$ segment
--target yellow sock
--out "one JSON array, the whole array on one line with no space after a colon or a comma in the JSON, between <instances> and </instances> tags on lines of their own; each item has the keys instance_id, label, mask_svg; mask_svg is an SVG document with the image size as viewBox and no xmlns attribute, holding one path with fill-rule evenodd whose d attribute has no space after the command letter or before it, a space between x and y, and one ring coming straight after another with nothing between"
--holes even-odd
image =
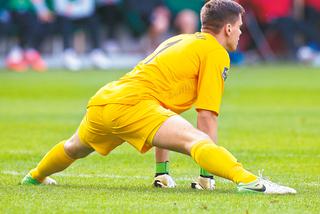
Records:
<instances>
[{"instance_id":1,"label":"yellow sock","mask_svg":"<svg viewBox=\"0 0 320 214\"><path fill-rule=\"evenodd\" d=\"M244 169L240 163L236 159L233 155L224 148L216 145L210 140L202 140L195 144L191 149L191 155L196 162L203 168L211 173L216 175L230 180L236 183L248 183L253 181L257 179L257 177L248 171Z\"/></svg>"},{"instance_id":2,"label":"yellow sock","mask_svg":"<svg viewBox=\"0 0 320 214\"><path fill-rule=\"evenodd\" d=\"M64 147L65 141L62 141L53 147L43 158L39 163L36 168L30 171L31 176L35 179L41 182L42 182L44 178L52 174L63 170L73 163L74 159L70 158L66 153L64 149Z\"/></svg>"}]
</instances>

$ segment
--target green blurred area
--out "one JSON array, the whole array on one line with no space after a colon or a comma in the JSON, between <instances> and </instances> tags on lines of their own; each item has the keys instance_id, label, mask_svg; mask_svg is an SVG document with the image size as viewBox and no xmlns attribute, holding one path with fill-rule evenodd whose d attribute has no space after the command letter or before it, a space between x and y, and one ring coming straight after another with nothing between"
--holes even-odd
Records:
<instances>
[{"instance_id":1,"label":"green blurred area","mask_svg":"<svg viewBox=\"0 0 320 214\"><path fill-rule=\"evenodd\" d=\"M277 182L296 188L299 193L295 196L269 196L237 193L234 185L222 179L217 178L217 188L214 192L190 190L189 185L193 178L197 176L198 168L191 158L171 152L171 173L179 186L175 189L155 189L151 187L154 170L154 161L153 150L142 156L127 144L121 146L106 157L94 154L83 160L78 161L65 171L54 176L61 185L54 187L27 187L17 185L20 180L42 157L57 142L70 136L76 129L85 111L88 99L104 84L118 78L129 70L100 72L90 70L76 73L56 69L42 74L32 72L22 73L14 73L4 70L0 72L0 213L42 212L67 213L75 212L84 213L229 213L318 213L320 206L320 106L320 70L310 67L291 65L262 65L258 66L233 67L225 85L225 90L219 124L219 144L227 148L250 170L254 172L263 169L266 176ZM195 111L191 110L182 115L195 124Z\"/></svg>"}]
</instances>

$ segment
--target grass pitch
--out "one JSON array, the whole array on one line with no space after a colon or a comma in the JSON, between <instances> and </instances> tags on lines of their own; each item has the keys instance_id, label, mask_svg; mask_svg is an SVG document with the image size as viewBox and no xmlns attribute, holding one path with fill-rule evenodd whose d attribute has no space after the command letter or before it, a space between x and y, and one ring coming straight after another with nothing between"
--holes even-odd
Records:
<instances>
[{"instance_id":1,"label":"grass pitch","mask_svg":"<svg viewBox=\"0 0 320 214\"><path fill-rule=\"evenodd\" d=\"M189 188L191 179L198 175L198 168L191 158L171 152L171 173L179 186L175 189L155 189L151 187L154 170L154 161L153 150L142 156L128 145L122 145L108 156L104 157L94 154L83 160L78 161L65 171L53 176L60 184L54 187L40 186L33 187L17 185L21 179L42 157L57 142L70 136L76 129L84 113L87 100L104 84L121 76L126 71L112 71L106 72L86 71L75 73L64 71L54 71L41 74L31 72L20 74L0 70L0 213L19 213L23 212L34 213L122 213L319 213L320 203L320 69L293 65L265 65L260 66L233 68L226 83L219 128L219 144L229 149L249 170L256 172L260 169L264 169L264 174L274 181L296 188L299 194L293 196L268 196L256 194L243 194L237 193L234 185L225 180L217 178L217 188L214 192L193 190ZM195 111L189 111L183 115L195 125Z\"/></svg>"}]
</instances>

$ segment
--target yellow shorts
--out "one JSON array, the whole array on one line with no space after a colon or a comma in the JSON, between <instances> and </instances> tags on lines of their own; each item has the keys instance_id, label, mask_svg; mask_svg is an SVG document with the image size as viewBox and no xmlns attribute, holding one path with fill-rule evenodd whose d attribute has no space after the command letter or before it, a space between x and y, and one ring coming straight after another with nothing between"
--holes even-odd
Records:
<instances>
[{"instance_id":1,"label":"yellow shorts","mask_svg":"<svg viewBox=\"0 0 320 214\"><path fill-rule=\"evenodd\" d=\"M143 100L135 105L113 104L109 104L102 106L90 106L79 127L78 131L81 142L86 144L102 155L106 155L119 145L126 141L142 153L148 151L152 146L153 137L163 122L176 113L164 108L155 100Z\"/></svg>"}]
</instances>

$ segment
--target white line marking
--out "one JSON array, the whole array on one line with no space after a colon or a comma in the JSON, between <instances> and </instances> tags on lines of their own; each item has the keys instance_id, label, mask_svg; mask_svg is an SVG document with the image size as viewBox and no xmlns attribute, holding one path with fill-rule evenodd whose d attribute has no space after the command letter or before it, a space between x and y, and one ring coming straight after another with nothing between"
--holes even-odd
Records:
<instances>
[{"instance_id":1,"label":"white line marking","mask_svg":"<svg viewBox=\"0 0 320 214\"><path fill-rule=\"evenodd\" d=\"M110 178L115 179L113 178L122 179L127 179L131 180L136 179L150 180L154 177L150 176L128 176L109 174L77 174L63 173L60 173L55 175L55 176L60 177L74 177L93 178L98 178L96 177L103 178ZM4 170L0 172L2 174L18 176L22 176L27 174L27 172L21 172ZM181 178L175 178L175 180L189 180L192 178L183 177L179 177Z\"/></svg>"},{"instance_id":2,"label":"white line marking","mask_svg":"<svg viewBox=\"0 0 320 214\"><path fill-rule=\"evenodd\" d=\"M152 178L149 176L128 176L104 174L77 174L64 173L60 173L55 175L55 176L60 177L76 177L93 178L99 177L102 178L111 178L128 179L144 179L146 180ZM13 175L18 176L22 176L27 174L27 172L23 172L11 171L3 170L5 171L1 171L1 174Z\"/></svg>"},{"instance_id":3,"label":"white line marking","mask_svg":"<svg viewBox=\"0 0 320 214\"><path fill-rule=\"evenodd\" d=\"M10 154L14 155L18 154L16 155L25 154L34 154L34 152L29 150L8 150L10 151L6 151L0 152L0 154Z\"/></svg>"},{"instance_id":4,"label":"white line marking","mask_svg":"<svg viewBox=\"0 0 320 214\"><path fill-rule=\"evenodd\" d=\"M154 178L151 176L128 176L109 174L80 174L63 173L59 173L54 175L54 176L59 177L73 177L92 178L102 178L121 179L133 180L138 179L147 180L151 180ZM21 172L6 170L2 170L4 171L0 171L0 174L8 175L21 176L21 177L27 174L27 172ZM190 176L190 177L184 176L186 177L174 177L174 180L177 181L193 181L194 178ZM223 179L219 179L219 182L224 183L230 183L230 181Z\"/></svg>"},{"instance_id":5,"label":"white line marking","mask_svg":"<svg viewBox=\"0 0 320 214\"><path fill-rule=\"evenodd\" d=\"M305 183L305 185L310 186L320 186L320 183L316 182L311 182L309 183Z\"/></svg>"}]
</instances>

